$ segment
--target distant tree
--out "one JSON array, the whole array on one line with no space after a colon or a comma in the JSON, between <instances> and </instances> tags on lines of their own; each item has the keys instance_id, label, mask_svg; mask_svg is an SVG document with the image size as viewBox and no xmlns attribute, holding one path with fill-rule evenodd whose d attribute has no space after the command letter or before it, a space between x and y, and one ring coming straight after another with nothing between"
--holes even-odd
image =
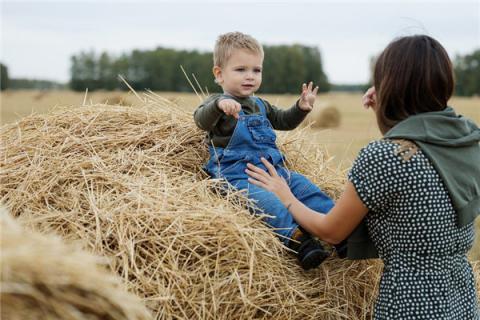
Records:
<instances>
[{"instance_id":1,"label":"distant tree","mask_svg":"<svg viewBox=\"0 0 480 320\"><path fill-rule=\"evenodd\" d=\"M183 73L180 68L180 64L184 69L196 88L198 87L195 80L192 75L193 74L204 92L206 91L210 92L218 92L221 88L213 81L214 77L212 71L213 63L212 54L211 52L183 51L182 54L178 55L176 70L173 74L175 79L176 91L190 91L192 90Z\"/></svg>"},{"instance_id":2,"label":"distant tree","mask_svg":"<svg viewBox=\"0 0 480 320\"><path fill-rule=\"evenodd\" d=\"M71 75L70 86L73 90L82 91L87 88L90 90L95 90L101 88L99 80L99 76L98 71L99 67L95 53L93 51L89 52L82 52L77 56L72 56L71 59L71 69L70 67Z\"/></svg>"},{"instance_id":3,"label":"distant tree","mask_svg":"<svg viewBox=\"0 0 480 320\"><path fill-rule=\"evenodd\" d=\"M111 90L115 89L118 85L117 76L115 72L115 68L112 67L113 62L108 53L104 52L98 57L98 67L97 72L98 82L98 86L102 88L102 89Z\"/></svg>"},{"instance_id":4,"label":"distant tree","mask_svg":"<svg viewBox=\"0 0 480 320\"><path fill-rule=\"evenodd\" d=\"M200 85L203 92L220 92L220 87L214 83L212 72L212 52L205 52L181 50L159 47L153 50L134 50L129 54L124 54L118 57L111 56L105 52L97 55L93 52L82 52L71 57L71 70L70 86L73 90L118 89L125 89L124 85L118 81L117 74L123 75L133 89L138 90L148 89L162 91L192 91L191 87L180 68L182 65L196 88ZM329 91L329 84L323 71L319 48L299 45L285 46L265 46L264 79L261 91L271 93L299 93L302 83L312 81L320 87L320 91Z\"/></svg>"},{"instance_id":5,"label":"distant tree","mask_svg":"<svg viewBox=\"0 0 480 320\"><path fill-rule=\"evenodd\" d=\"M7 66L1 63L0 64L0 90L2 90L2 91L8 88L9 86L9 81L8 70Z\"/></svg>"},{"instance_id":6,"label":"distant tree","mask_svg":"<svg viewBox=\"0 0 480 320\"><path fill-rule=\"evenodd\" d=\"M279 46L264 46L265 56L263 66L263 78L262 85L259 92L277 93L281 92L288 93L295 90L294 89L287 86L292 83L291 78L293 75L290 73L294 67L289 61L288 51L287 46L283 45ZM298 55L293 59L298 58ZM301 84L297 84L298 87Z\"/></svg>"},{"instance_id":7,"label":"distant tree","mask_svg":"<svg viewBox=\"0 0 480 320\"><path fill-rule=\"evenodd\" d=\"M283 69L284 78L281 79L283 84L284 88L281 92L288 93L296 93L300 92L302 83L315 80L316 79L307 79L307 70L311 66L307 66L305 56L301 46L297 45L292 46L284 46L283 49L285 53L285 59L283 62ZM271 70L270 72L273 72L275 77L275 70ZM275 92L275 90L271 90L268 92Z\"/></svg>"},{"instance_id":8,"label":"distant tree","mask_svg":"<svg viewBox=\"0 0 480 320\"><path fill-rule=\"evenodd\" d=\"M456 81L456 95L465 96L480 95L480 49L476 49L473 53L462 56L458 55L454 60L454 66Z\"/></svg>"},{"instance_id":9,"label":"distant tree","mask_svg":"<svg viewBox=\"0 0 480 320\"><path fill-rule=\"evenodd\" d=\"M145 67L147 75L146 80L149 84L148 88L151 88L155 90L170 91L175 90L175 85L173 81L174 77L173 76L175 72L180 72L176 63L176 57L177 51L173 49L161 48L157 48L156 50L147 52L145 53L146 57L146 63Z\"/></svg>"},{"instance_id":10,"label":"distant tree","mask_svg":"<svg viewBox=\"0 0 480 320\"><path fill-rule=\"evenodd\" d=\"M329 89L333 92L352 92L363 93L369 88L368 84L364 84L358 83L360 84L332 84Z\"/></svg>"},{"instance_id":11,"label":"distant tree","mask_svg":"<svg viewBox=\"0 0 480 320\"><path fill-rule=\"evenodd\" d=\"M326 92L330 90L330 85L327 77L324 72L323 67L320 50L316 47L301 47L304 53L306 70L306 74L305 78L313 81L319 88L319 92Z\"/></svg>"},{"instance_id":12,"label":"distant tree","mask_svg":"<svg viewBox=\"0 0 480 320\"><path fill-rule=\"evenodd\" d=\"M37 89L41 90L48 89L64 89L66 88L65 84L47 80L34 79L18 78L10 78L9 81L8 88L13 90L20 89Z\"/></svg>"},{"instance_id":13,"label":"distant tree","mask_svg":"<svg viewBox=\"0 0 480 320\"><path fill-rule=\"evenodd\" d=\"M463 56L457 55L453 61L456 85L455 88L455 95L464 96L480 95L480 48L471 53ZM369 61L371 76L369 81L369 85L373 85L373 73L377 56L372 56ZM342 90L341 86L336 86L335 90Z\"/></svg>"},{"instance_id":14,"label":"distant tree","mask_svg":"<svg viewBox=\"0 0 480 320\"><path fill-rule=\"evenodd\" d=\"M261 92L278 93L298 93L300 89L301 84L312 81L319 86L319 91L324 92L329 90L329 84L326 76L323 70L320 52L318 48L299 45L277 45L275 46L264 46L265 55L264 64L263 80Z\"/></svg>"}]
</instances>

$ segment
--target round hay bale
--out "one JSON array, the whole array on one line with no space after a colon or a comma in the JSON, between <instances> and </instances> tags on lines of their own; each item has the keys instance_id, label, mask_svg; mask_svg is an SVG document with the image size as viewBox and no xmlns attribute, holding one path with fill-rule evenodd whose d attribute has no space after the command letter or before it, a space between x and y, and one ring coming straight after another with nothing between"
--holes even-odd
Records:
<instances>
[{"instance_id":1,"label":"round hay bale","mask_svg":"<svg viewBox=\"0 0 480 320\"><path fill-rule=\"evenodd\" d=\"M310 124L312 128L335 128L340 126L341 122L341 114L337 107L329 103L324 103L316 106L310 113L307 117L306 121L303 122L306 124Z\"/></svg>"},{"instance_id":2,"label":"round hay bale","mask_svg":"<svg viewBox=\"0 0 480 320\"><path fill-rule=\"evenodd\" d=\"M33 100L35 101L39 101L49 94L49 91L47 90L40 90L34 95Z\"/></svg>"},{"instance_id":3,"label":"round hay bale","mask_svg":"<svg viewBox=\"0 0 480 320\"><path fill-rule=\"evenodd\" d=\"M79 250L76 246L63 244L59 237L43 235L33 232L24 231L8 214L5 210L1 209L0 214L1 246L0 259L2 268L0 292L1 310L1 318L10 320L45 319L151 319L150 315L139 299L133 295L124 291L118 278L109 273L100 263L99 259L83 251Z\"/></svg>"},{"instance_id":4,"label":"round hay bale","mask_svg":"<svg viewBox=\"0 0 480 320\"><path fill-rule=\"evenodd\" d=\"M191 114L171 106L171 102L153 94L148 95L142 107L130 107L97 105L59 110L46 115L29 116L14 124L2 127L0 134L3 144L0 149L1 163L0 177L2 182L0 199L22 223L42 232L55 232L64 239L77 241L96 254L108 258L110 268L122 278L130 291L140 296L157 319L245 319L258 318L281 319L364 319L370 317L382 264L376 262L354 262L331 258L316 270L305 272L297 265L295 258L281 243L270 229L246 210L240 193L232 191L224 197L213 191L218 187L218 181L208 179L200 168L209 155L203 142L204 133L195 127ZM281 136L280 146L288 156L290 167L309 176L329 194L336 198L341 190L345 175L329 168L326 154L306 142L307 131L295 131Z\"/></svg>"},{"instance_id":5,"label":"round hay bale","mask_svg":"<svg viewBox=\"0 0 480 320\"><path fill-rule=\"evenodd\" d=\"M128 103L124 97L120 95L114 95L104 99L103 104L114 105L127 105Z\"/></svg>"}]
</instances>

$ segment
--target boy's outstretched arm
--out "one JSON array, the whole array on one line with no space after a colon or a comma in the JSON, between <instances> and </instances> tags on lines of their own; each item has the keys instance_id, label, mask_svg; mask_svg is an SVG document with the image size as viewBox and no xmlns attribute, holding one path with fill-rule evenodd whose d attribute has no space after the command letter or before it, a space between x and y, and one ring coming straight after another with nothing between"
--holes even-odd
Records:
<instances>
[{"instance_id":1,"label":"boy's outstretched arm","mask_svg":"<svg viewBox=\"0 0 480 320\"><path fill-rule=\"evenodd\" d=\"M297 101L291 108L284 110L278 108L272 105L267 105L267 115L274 129L281 130L291 130L295 128L304 120L306 116L313 108L316 96L318 91L318 87L313 88L313 82L310 82L308 85L304 83L302 86L302 92L299 99Z\"/></svg>"},{"instance_id":2,"label":"boy's outstretched arm","mask_svg":"<svg viewBox=\"0 0 480 320\"><path fill-rule=\"evenodd\" d=\"M217 105L218 101L221 96L219 95L211 95L195 110L194 115L194 120L196 125L201 129L207 131L211 131L217 123L224 113Z\"/></svg>"},{"instance_id":3,"label":"boy's outstretched arm","mask_svg":"<svg viewBox=\"0 0 480 320\"><path fill-rule=\"evenodd\" d=\"M302 86L302 92L300 97L298 103L299 108L305 111L311 111L313 108L316 97L318 91L318 87L317 85L314 89L313 86L313 82L309 82L308 86L305 82Z\"/></svg>"}]
</instances>

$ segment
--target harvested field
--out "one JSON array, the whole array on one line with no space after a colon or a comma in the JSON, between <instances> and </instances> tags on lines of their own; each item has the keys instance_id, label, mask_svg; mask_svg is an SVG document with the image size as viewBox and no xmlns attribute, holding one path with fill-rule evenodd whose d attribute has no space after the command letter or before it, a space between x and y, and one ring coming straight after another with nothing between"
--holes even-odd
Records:
<instances>
[{"instance_id":1,"label":"harvested field","mask_svg":"<svg viewBox=\"0 0 480 320\"><path fill-rule=\"evenodd\" d=\"M121 277L129 291L141 297L155 318L162 319L319 319L370 319L382 266L378 261L356 262L342 260L332 257L317 270L305 272L296 264L295 259L258 217L252 217L244 207L244 200L239 193L231 192L225 197L218 195L218 181L207 180L201 168L207 156L206 147L201 143L205 134L194 126L190 112L154 94L147 94L141 106L133 107L98 104L61 109L42 115L32 115L1 128L1 182L0 199L23 226L43 232L54 232L68 242L79 243L86 249L107 259L110 270ZM309 130L303 129L280 135L280 145L289 158L288 165L293 169L302 172L335 199L339 196L345 175L325 150L308 141Z\"/></svg>"}]
</instances>

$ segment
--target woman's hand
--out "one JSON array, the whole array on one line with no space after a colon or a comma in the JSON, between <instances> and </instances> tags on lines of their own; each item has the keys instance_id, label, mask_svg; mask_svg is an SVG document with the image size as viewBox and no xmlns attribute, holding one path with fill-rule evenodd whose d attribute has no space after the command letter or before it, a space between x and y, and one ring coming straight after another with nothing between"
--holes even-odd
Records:
<instances>
[{"instance_id":1,"label":"woman's hand","mask_svg":"<svg viewBox=\"0 0 480 320\"><path fill-rule=\"evenodd\" d=\"M376 108L376 93L375 86L374 88L373 86L369 88L363 96L362 99L362 103L365 109L371 108L374 109Z\"/></svg>"},{"instance_id":2,"label":"woman's hand","mask_svg":"<svg viewBox=\"0 0 480 320\"><path fill-rule=\"evenodd\" d=\"M268 173L264 170L250 163L247 164L246 173L251 177L247 180L251 183L269 191L273 192L280 200L283 204L287 206L292 203L294 197L287 183L283 177L279 176L275 169L273 165L269 163L266 159L262 157L261 160L267 169Z\"/></svg>"}]
</instances>

